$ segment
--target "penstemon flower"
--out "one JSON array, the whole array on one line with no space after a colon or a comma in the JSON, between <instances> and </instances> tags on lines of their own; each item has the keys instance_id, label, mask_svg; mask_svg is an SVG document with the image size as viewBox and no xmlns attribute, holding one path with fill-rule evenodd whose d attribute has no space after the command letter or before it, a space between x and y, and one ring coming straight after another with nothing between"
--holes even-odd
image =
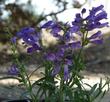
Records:
<instances>
[{"instance_id":1,"label":"penstemon flower","mask_svg":"<svg viewBox=\"0 0 110 102\"><path fill-rule=\"evenodd\" d=\"M12 64L8 71L8 74L13 75L19 75L20 71L19 73L19 70L15 64Z\"/></svg>"},{"instance_id":2,"label":"penstemon flower","mask_svg":"<svg viewBox=\"0 0 110 102\"><path fill-rule=\"evenodd\" d=\"M100 28L108 26L108 22L102 23L101 24L101 20L106 19L107 19L107 13L103 10L104 6L102 5L100 5L100 6L92 8L92 10L90 10L90 12L89 16L86 17L86 19L88 23L87 30L90 30L88 31L95 29L96 28Z\"/></svg>"},{"instance_id":3,"label":"penstemon flower","mask_svg":"<svg viewBox=\"0 0 110 102\"><path fill-rule=\"evenodd\" d=\"M85 68L83 56L83 50L86 45L90 43L97 44L102 44L103 42L102 32L99 30L90 36L88 32L98 28L108 27L108 22L102 22L103 19L107 19L107 14L104 10L104 6L102 5L101 5L97 7L93 7L90 11L89 9L89 13L85 18L84 15L86 12L86 8L82 9L81 13L77 13L74 20L70 23L68 23L68 22L64 24L60 22L56 21L58 22L52 20L47 22L39 28L47 30L55 37L58 38L58 43L53 51L49 51L45 49L41 43L41 33L36 31L36 29L31 27L26 27L22 28L19 32L18 31L15 37L11 39L11 43L16 43L17 38L18 39L23 39L24 42L29 46L27 49L27 53L31 53L40 51L41 57L43 56L43 60L42 63L45 68L45 70L44 77L40 79L33 84L31 85L28 75L25 71L24 65L20 64L16 57L15 59L20 70L18 71L17 67L16 66L12 66L12 68L8 72L14 75L15 74L21 73L22 81L30 93L31 98L35 101L32 102L38 102L36 98L37 95L34 95L32 91L32 86L33 88L34 84L38 85L40 87L38 93L39 93L40 89L42 93L41 95L42 97L44 93L46 100L47 98L46 102L50 102L54 100L53 102L65 102L66 98L70 99L69 102L93 102L95 96L90 94L84 87L81 80L80 71L81 71ZM98 95L101 94L94 91L96 91L96 86L92 86L94 87L90 90ZM57 87L55 79L59 79L60 83L59 87ZM103 86L98 89L103 89ZM76 86L76 89L74 89L74 86ZM101 82L99 86L102 85Z\"/></svg>"},{"instance_id":4,"label":"penstemon flower","mask_svg":"<svg viewBox=\"0 0 110 102\"><path fill-rule=\"evenodd\" d=\"M55 37L59 37L60 38L61 37L59 33L62 29L58 22L50 21L48 21L48 22L41 26L41 28L50 29L51 30L50 33Z\"/></svg>"},{"instance_id":5,"label":"penstemon flower","mask_svg":"<svg viewBox=\"0 0 110 102\"><path fill-rule=\"evenodd\" d=\"M72 58L67 55L66 56L63 48L61 49L57 52L55 53L51 53L47 54L46 58L45 56L46 60L47 60L52 62L54 67L51 75L55 77L57 75L62 71L61 69L63 68L64 77L64 81L66 78L66 80L70 77L66 77L69 76L69 69L70 71L69 67L72 66L73 62L72 64Z\"/></svg>"},{"instance_id":6,"label":"penstemon flower","mask_svg":"<svg viewBox=\"0 0 110 102\"><path fill-rule=\"evenodd\" d=\"M27 49L28 54L29 53L30 53L34 52L38 50L42 50L41 49L39 42L40 38L40 34L37 32L36 32L35 28L29 27L24 27L26 28L22 28L18 33L17 31L17 35L16 33L17 37L23 39L23 41L27 44L31 46Z\"/></svg>"},{"instance_id":7,"label":"penstemon flower","mask_svg":"<svg viewBox=\"0 0 110 102\"><path fill-rule=\"evenodd\" d=\"M101 31L99 31L89 37L88 39L90 43L101 44L103 43L103 40Z\"/></svg>"}]
</instances>

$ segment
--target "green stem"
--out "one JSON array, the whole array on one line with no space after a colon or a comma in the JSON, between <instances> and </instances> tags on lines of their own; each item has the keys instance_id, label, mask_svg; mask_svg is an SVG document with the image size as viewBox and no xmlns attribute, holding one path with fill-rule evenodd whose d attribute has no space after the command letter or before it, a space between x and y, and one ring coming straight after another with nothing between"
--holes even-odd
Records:
<instances>
[{"instance_id":1,"label":"green stem","mask_svg":"<svg viewBox=\"0 0 110 102\"><path fill-rule=\"evenodd\" d=\"M63 92L64 80L65 79L61 78L60 84L59 97L60 102L63 102L64 101Z\"/></svg>"},{"instance_id":2,"label":"green stem","mask_svg":"<svg viewBox=\"0 0 110 102\"><path fill-rule=\"evenodd\" d=\"M23 63L22 65L18 59L18 55L16 53L16 42L14 45L11 41L11 47L13 54L14 60L18 66L20 73L21 78L24 85L29 92L33 102L37 102L37 100L35 96L32 91L32 86L27 73L26 74L25 66L24 68ZM8 33L9 33L8 37L11 38L12 36L8 30L7 28Z\"/></svg>"},{"instance_id":3,"label":"green stem","mask_svg":"<svg viewBox=\"0 0 110 102\"><path fill-rule=\"evenodd\" d=\"M24 84L25 85L27 90L28 90L33 101L33 102L37 102L34 100L36 100L32 91L32 86L29 78L27 73L26 72L25 67L19 62L18 58L14 59L16 60L16 63L19 67L21 77Z\"/></svg>"}]
</instances>

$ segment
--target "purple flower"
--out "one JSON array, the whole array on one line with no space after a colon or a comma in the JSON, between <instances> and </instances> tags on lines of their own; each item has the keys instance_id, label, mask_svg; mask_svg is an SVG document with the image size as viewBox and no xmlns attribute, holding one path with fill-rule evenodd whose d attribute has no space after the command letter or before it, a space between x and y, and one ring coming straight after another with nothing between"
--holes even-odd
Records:
<instances>
[{"instance_id":1,"label":"purple flower","mask_svg":"<svg viewBox=\"0 0 110 102\"><path fill-rule=\"evenodd\" d=\"M69 69L70 65L71 67L73 63L72 60L72 58L65 54L65 52L66 50L62 48L61 48L55 53L50 53L46 54L46 58L45 56L46 60L53 62L53 66L55 67L53 67L51 75L55 77L55 76L59 74L62 68L64 71L64 80L67 80L68 79L70 75L69 76L69 71L67 71L68 69L67 70L66 65Z\"/></svg>"},{"instance_id":2,"label":"purple flower","mask_svg":"<svg viewBox=\"0 0 110 102\"><path fill-rule=\"evenodd\" d=\"M64 80L66 81L70 78L70 74L68 69L68 65L64 65Z\"/></svg>"},{"instance_id":3,"label":"purple flower","mask_svg":"<svg viewBox=\"0 0 110 102\"><path fill-rule=\"evenodd\" d=\"M42 28L48 28L48 29L52 27L54 24L54 22L50 20L51 21L46 22L45 24L40 27Z\"/></svg>"},{"instance_id":4,"label":"purple flower","mask_svg":"<svg viewBox=\"0 0 110 102\"><path fill-rule=\"evenodd\" d=\"M55 53L47 53L45 56L45 58L46 60L54 62L55 64L60 61L61 61L64 55L65 51L63 48L61 48Z\"/></svg>"},{"instance_id":5,"label":"purple flower","mask_svg":"<svg viewBox=\"0 0 110 102\"><path fill-rule=\"evenodd\" d=\"M102 5L101 5L97 7L93 7L90 11L88 16L84 18L83 18L82 14L86 12L86 11L85 7L83 10L82 8L81 14L79 13L77 13L75 19L72 23L73 27L76 26L78 28L80 29L78 30L83 30L81 29L89 31L94 29L97 28L107 27L108 26L108 22L103 22L102 24L101 20L106 19L107 19L107 14L104 10L103 8L105 7ZM71 30L72 32L72 29Z\"/></svg>"},{"instance_id":6,"label":"purple flower","mask_svg":"<svg viewBox=\"0 0 110 102\"><path fill-rule=\"evenodd\" d=\"M83 18L82 18L80 13L77 13L76 16L75 20L72 22L72 25L77 26L80 28L82 25Z\"/></svg>"},{"instance_id":7,"label":"purple flower","mask_svg":"<svg viewBox=\"0 0 110 102\"><path fill-rule=\"evenodd\" d=\"M103 23L97 22L96 25L97 23L97 28L109 27L108 23L109 24L108 22Z\"/></svg>"},{"instance_id":8,"label":"purple flower","mask_svg":"<svg viewBox=\"0 0 110 102\"><path fill-rule=\"evenodd\" d=\"M50 34L51 32L55 38L56 37L60 38L62 36L58 33L61 31L61 27L58 25L56 24L52 26Z\"/></svg>"},{"instance_id":9,"label":"purple flower","mask_svg":"<svg viewBox=\"0 0 110 102\"><path fill-rule=\"evenodd\" d=\"M94 20L96 21L99 21L103 19L107 19L107 13L104 11L103 11L99 13L95 16Z\"/></svg>"},{"instance_id":10,"label":"purple flower","mask_svg":"<svg viewBox=\"0 0 110 102\"><path fill-rule=\"evenodd\" d=\"M79 41L75 41L77 42L73 42L67 43L68 48L74 49L78 49L82 47L81 44L81 42Z\"/></svg>"},{"instance_id":11,"label":"purple flower","mask_svg":"<svg viewBox=\"0 0 110 102\"><path fill-rule=\"evenodd\" d=\"M59 33L62 29L58 22L50 21L48 21L48 22L41 26L41 28L50 29L50 32L54 37L61 38L61 35Z\"/></svg>"},{"instance_id":12,"label":"purple flower","mask_svg":"<svg viewBox=\"0 0 110 102\"><path fill-rule=\"evenodd\" d=\"M8 71L8 74L13 75L18 75L19 73L19 71L16 65L14 64L13 64Z\"/></svg>"},{"instance_id":13,"label":"purple flower","mask_svg":"<svg viewBox=\"0 0 110 102\"><path fill-rule=\"evenodd\" d=\"M97 44L102 44L103 42L102 34L101 31L99 31L97 32L88 38L89 42Z\"/></svg>"},{"instance_id":14,"label":"purple flower","mask_svg":"<svg viewBox=\"0 0 110 102\"><path fill-rule=\"evenodd\" d=\"M12 43L16 43L16 39L18 38L15 37L13 37L10 39Z\"/></svg>"},{"instance_id":15,"label":"purple flower","mask_svg":"<svg viewBox=\"0 0 110 102\"><path fill-rule=\"evenodd\" d=\"M17 34L17 36L23 39L26 43L31 45L38 41L40 38L40 34L35 31L35 29L30 27L29 29L29 27L27 28L28 27L21 29Z\"/></svg>"},{"instance_id":16,"label":"purple flower","mask_svg":"<svg viewBox=\"0 0 110 102\"><path fill-rule=\"evenodd\" d=\"M103 43L103 39L101 38L99 39L92 40L89 42L96 44L102 44Z\"/></svg>"},{"instance_id":17,"label":"purple flower","mask_svg":"<svg viewBox=\"0 0 110 102\"><path fill-rule=\"evenodd\" d=\"M63 57L61 53L47 53L45 56L45 58L47 61L51 61L53 63L53 67L51 75L55 77L60 71L61 69L61 65L60 65ZM61 54L61 57L60 55Z\"/></svg>"},{"instance_id":18,"label":"purple flower","mask_svg":"<svg viewBox=\"0 0 110 102\"><path fill-rule=\"evenodd\" d=\"M41 38L40 33L36 32L36 30L34 28L30 27L26 27L22 28L17 34L17 37L22 38L20 39L24 39L22 40L27 44L31 46L32 47L27 48L27 52L30 53L40 50L41 50L40 44L39 43Z\"/></svg>"},{"instance_id":19,"label":"purple flower","mask_svg":"<svg viewBox=\"0 0 110 102\"><path fill-rule=\"evenodd\" d=\"M81 12L82 14L86 13L86 9L84 7Z\"/></svg>"},{"instance_id":20,"label":"purple flower","mask_svg":"<svg viewBox=\"0 0 110 102\"><path fill-rule=\"evenodd\" d=\"M93 39L94 39L98 37L102 36L101 31L99 31L88 38L90 39L88 40Z\"/></svg>"},{"instance_id":21,"label":"purple flower","mask_svg":"<svg viewBox=\"0 0 110 102\"><path fill-rule=\"evenodd\" d=\"M65 41L69 41L71 38L71 33L68 31L64 34L63 39Z\"/></svg>"},{"instance_id":22,"label":"purple flower","mask_svg":"<svg viewBox=\"0 0 110 102\"><path fill-rule=\"evenodd\" d=\"M58 63L54 65L54 69L52 71L51 75L54 76L55 76L60 72L61 68Z\"/></svg>"},{"instance_id":23,"label":"purple flower","mask_svg":"<svg viewBox=\"0 0 110 102\"><path fill-rule=\"evenodd\" d=\"M76 16L75 21L77 22L81 22L82 18L80 13L77 13Z\"/></svg>"},{"instance_id":24,"label":"purple flower","mask_svg":"<svg viewBox=\"0 0 110 102\"><path fill-rule=\"evenodd\" d=\"M64 66L64 80L67 81L70 77L70 66L72 66L73 65L72 58L71 58L67 56L65 59Z\"/></svg>"},{"instance_id":25,"label":"purple flower","mask_svg":"<svg viewBox=\"0 0 110 102\"><path fill-rule=\"evenodd\" d=\"M73 24L72 28L71 26L69 30L71 33L75 33L79 31L80 29L80 27L78 26L74 26Z\"/></svg>"},{"instance_id":26,"label":"purple flower","mask_svg":"<svg viewBox=\"0 0 110 102\"><path fill-rule=\"evenodd\" d=\"M32 53L33 52L42 50L42 48L38 45L40 44L33 44L32 46L27 48L27 53Z\"/></svg>"},{"instance_id":27,"label":"purple flower","mask_svg":"<svg viewBox=\"0 0 110 102\"><path fill-rule=\"evenodd\" d=\"M104 23L99 22L104 19L107 19L107 14L103 9L103 7L105 6L101 5L100 6L92 8L92 10L90 10L89 16L86 17L86 21L88 22L87 25L87 30L90 30L88 31L95 29L96 28L100 28L108 26L108 22Z\"/></svg>"},{"instance_id":28,"label":"purple flower","mask_svg":"<svg viewBox=\"0 0 110 102\"><path fill-rule=\"evenodd\" d=\"M72 64L72 59L67 57L65 60L65 64L71 66Z\"/></svg>"},{"instance_id":29,"label":"purple flower","mask_svg":"<svg viewBox=\"0 0 110 102\"><path fill-rule=\"evenodd\" d=\"M93 7L91 11L90 9L90 14L95 14L99 11L103 9L104 7L105 6L101 5L97 7Z\"/></svg>"},{"instance_id":30,"label":"purple flower","mask_svg":"<svg viewBox=\"0 0 110 102\"><path fill-rule=\"evenodd\" d=\"M21 38L26 35L31 34L33 34L35 31L35 29L31 27L26 27L22 28L18 33L17 31L17 36Z\"/></svg>"},{"instance_id":31,"label":"purple flower","mask_svg":"<svg viewBox=\"0 0 110 102\"><path fill-rule=\"evenodd\" d=\"M92 22L94 23L89 23L87 28L89 31L95 29L95 28L99 28L108 27L108 22L103 23L97 22Z\"/></svg>"},{"instance_id":32,"label":"purple flower","mask_svg":"<svg viewBox=\"0 0 110 102\"><path fill-rule=\"evenodd\" d=\"M56 59L56 57L54 53L49 53L45 55L46 60L53 61L57 60Z\"/></svg>"},{"instance_id":33,"label":"purple flower","mask_svg":"<svg viewBox=\"0 0 110 102\"><path fill-rule=\"evenodd\" d=\"M25 42L30 45L32 45L38 42L39 42L39 37L38 39L37 35L25 35L27 36L23 36L23 38L24 42Z\"/></svg>"},{"instance_id":34,"label":"purple flower","mask_svg":"<svg viewBox=\"0 0 110 102\"><path fill-rule=\"evenodd\" d=\"M61 45L60 47L59 45L58 50L56 54L56 56L63 57L65 52L65 50Z\"/></svg>"}]
</instances>

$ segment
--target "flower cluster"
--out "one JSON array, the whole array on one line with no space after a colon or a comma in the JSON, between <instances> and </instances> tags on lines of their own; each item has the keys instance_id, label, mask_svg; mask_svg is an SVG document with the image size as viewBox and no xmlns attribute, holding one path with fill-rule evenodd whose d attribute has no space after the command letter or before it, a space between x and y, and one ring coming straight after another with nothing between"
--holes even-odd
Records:
<instances>
[{"instance_id":1,"label":"flower cluster","mask_svg":"<svg viewBox=\"0 0 110 102\"><path fill-rule=\"evenodd\" d=\"M64 80L66 80L70 77L69 75L70 71L69 73L70 70L70 67L73 65L72 58L71 56L67 55L66 51L64 51L66 50L62 48L60 49L55 53L50 53L46 54L46 57L45 55L46 60L47 60L53 63L53 69L51 75L54 76L61 72L65 73L64 74Z\"/></svg>"},{"instance_id":2,"label":"flower cluster","mask_svg":"<svg viewBox=\"0 0 110 102\"><path fill-rule=\"evenodd\" d=\"M42 28L49 29L50 29L52 35L56 37L57 37L65 43L63 45L59 47L58 52L53 54L54 53L49 54L47 59L54 62L54 68L52 73L55 75L57 75L61 70L62 68L64 71L64 79L70 78L68 77L70 72L69 71L69 66L71 66L73 61L72 59L67 59L65 55L65 53L67 50L68 49L72 49L72 50L80 48L86 45L90 42L90 43L101 44L103 39L102 40L102 35L101 31L98 31L94 34L88 37L88 32L96 28L100 28L108 26L108 22L102 23L101 24L101 20L106 19L107 19L107 14L103 9L103 7L105 6L101 5L100 6L92 8L92 9L87 17L83 18L84 13L86 13L86 8L82 9L81 13L77 13L75 19L72 23L73 24L67 24L69 23L64 24L64 26L59 23L54 23L54 21L49 21L42 26ZM76 34L82 38L83 39L77 40L75 38L75 36ZM64 34L62 35L60 35L60 31L64 30ZM62 48L63 50L63 52L62 53L58 53L60 49L60 52ZM65 62L66 59L67 62ZM64 60L65 63L63 63ZM87 34L85 34L86 32Z\"/></svg>"},{"instance_id":3,"label":"flower cluster","mask_svg":"<svg viewBox=\"0 0 110 102\"><path fill-rule=\"evenodd\" d=\"M98 31L94 34L88 37L88 32L94 29L99 28L105 27L108 26L108 22L101 23L103 19L107 19L107 13L103 10L104 6L102 5L101 5L97 7L93 7L89 12L89 15L85 17L82 16L86 13L86 8L82 9L81 13L77 13L75 19L69 24L70 23L63 24L59 22L51 21L46 22L45 24L41 26L41 29L48 29L53 36L57 38L62 42L60 46L59 44L57 51L55 53L53 52L48 53L45 55L45 59L53 63L52 76L54 76L54 77L59 74L63 72L64 78L64 80L68 80L69 77L70 79L70 70L72 65L73 67L74 61L67 53L71 51L73 52L75 50L83 47L89 43L89 42L97 44L101 44L102 42L102 35L101 31ZM34 28L30 27L26 27L22 29L17 33L17 37L19 38L22 38L24 42L30 46L27 50L28 53L31 53L40 50L42 51L42 47L43 48L40 44L40 42L41 38L40 33L36 32L36 31ZM82 39L78 40L76 39L76 35L80 37ZM63 32L63 34L60 33ZM16 40L12 41L15 42L15 41Z\"/></svg>"},{"instance_id":4,"label":"flower cluster","mask_svg":"<svg viewBox=\"0 0 110 102\"><path fill-rule=\"evenodd\" d=\"M102 23L101 24L101 20L106 19L107 19L107 13L103 10L104 6L102 5L101 5L97 7L93 7L91 11L90 9L90 13L89 16L86 17L87 23L87 27L88 25L87 30L92 30L96 28L101 28L107 26L108 26L108 22Z\"/></svg>"},{"instance_id":5,"label":"flower cluster","mask_svg":"<svg viewBox=\"0 0 110 102\"><path fill-rule=\"evenodd\" d=\"M40 37L41 39L40 34L41 33L36 32L35 28L29 27L25 27L23 28L18 32L17 32L16 36L18 37L16 38L21 38L24 42L30 46L27 50L28 53L31 53L36 51L41 50L40 43L39 44L40 40ZM12 40L12 42L15 42L15 36Z\"/></svg>"},{"instance_id":6,"label":"flower cluster","mask_svg":"<svg viewBox=\"0 0 110 102\"><path fill-rule=\"evenodd\" d=\"M79 29L84 29L88 31L92 30L96 28L101 28L107 26L108 26L108 22L102 23L101 24L101 20L106 19L107 19L107 14L104 10L103 8L105 7L102 5L101 5L97 7L93 7L89 12L89 15L87 17L83 18L84 13L86 13L86 9L85 8L83 9L82 10L81 14L79 13L76 14L76 18L75 19L72 23L72 24L77 26L81 28Z\"/></svg>"}]
</instances>

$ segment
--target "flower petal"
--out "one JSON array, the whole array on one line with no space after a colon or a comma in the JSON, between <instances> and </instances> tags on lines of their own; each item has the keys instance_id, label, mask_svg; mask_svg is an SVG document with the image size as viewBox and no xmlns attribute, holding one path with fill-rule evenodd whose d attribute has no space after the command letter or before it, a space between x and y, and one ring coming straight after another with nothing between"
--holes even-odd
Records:
<instances>
[{"instance_id":1,"label":"flower petal","mask_svg":"<svg viewBox=\"0 0 110 102\"><path fill-rule=\"evenodd\" d=\"M64 80L67 81L70 77L68 67L68 65L64 65Z\"/></svg>"},{"instance_id":2,"label":"flower petal","mask_svg":"<svg viewBox=\"0 0 110 102\"><path fill-rule=\"evenodd\" d=\"M96 39L96 38L101 36L102 35L101 31L98 31L98 32L94 34L90 37L88 38L91 39Z\"/></svg>"},{"instance_id":3,"label":"flower petal","mask_svg":"<svg viewBox=\"0 0 110 102\"><path fill-rule=\"evenodd\" d=\"M53 76L57 75L60 71L61 69L59 65L58 64L56 65L55 66L51 74Z\"/></svg>"}]
</instances>

